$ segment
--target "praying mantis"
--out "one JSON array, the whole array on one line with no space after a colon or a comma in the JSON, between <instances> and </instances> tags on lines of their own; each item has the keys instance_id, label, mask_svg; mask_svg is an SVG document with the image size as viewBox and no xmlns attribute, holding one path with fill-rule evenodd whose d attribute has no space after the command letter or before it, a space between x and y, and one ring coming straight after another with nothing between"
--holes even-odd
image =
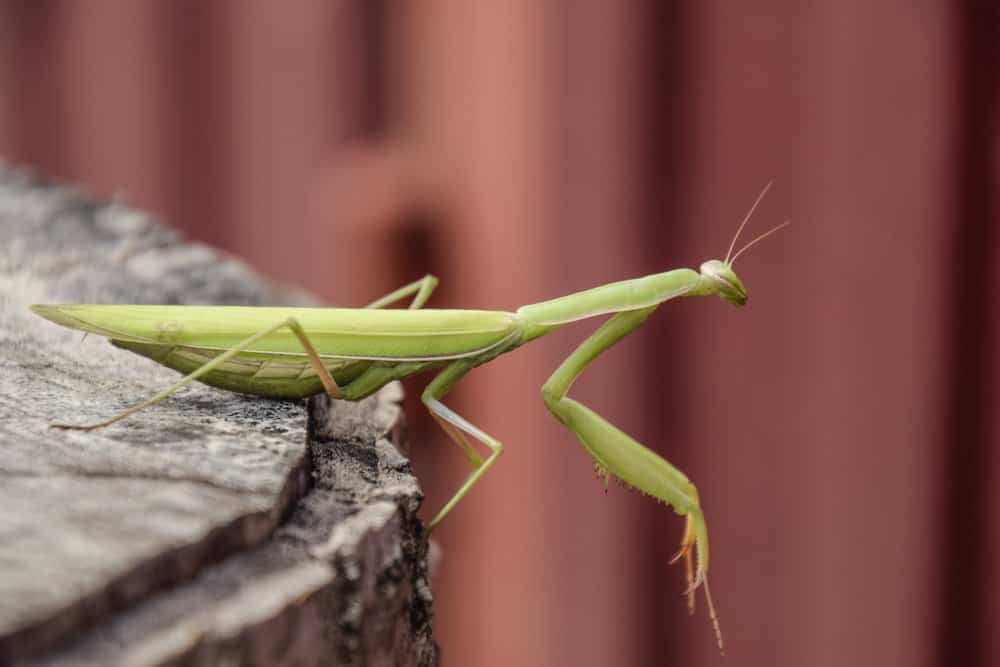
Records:
<instances>
[{"instance_id":1,"label":"praying mantis","mask_svg":"<svg viewBox=\"0 0 1000 667\"><path fill-rule=\"evenodd\" d=\"M660 305L673 298L715 295L738 307L747 303L747 291L732 265L750 247L789 223L781 223L732 253L741 233L771 184L761 192L735 234L724 260L706 260L698 270L681 268L609 284L523 307L513 312L482 310L439 310L423 308L438 281L430 274L361 308L312 308L138 305L32 305L33 312L58 324L106 337L111 343L184 373L184 377L155 396L103 422L87 425L53 424L54 428L84 430L103 428L158 402L195 380L227 390L268 397L294 399L324 392L334 399L358 401L389 383L433 368L439 371L423 391L422 402L452 441L462 449L473 466L467 478L429 523L429 529L436 527L503 454L503 444L446 406L441 400L467 372L567 324L606 314L612 315L565 359L542 387L542 399L548 410L580 440L605 482L613 475L625 484L672 507L686 521L679 550L670 563L684 559L689 607L693 613L695 591L702 587L720 649L723 641L708 582L709 546L707 528L696 487L680 470L568 395L573 383L593 360L641 326ZM485 445L491 453L483 459L470 442L470 437ZM384 308L412 296L407 310Z\"/></svg>"}]
</instances>

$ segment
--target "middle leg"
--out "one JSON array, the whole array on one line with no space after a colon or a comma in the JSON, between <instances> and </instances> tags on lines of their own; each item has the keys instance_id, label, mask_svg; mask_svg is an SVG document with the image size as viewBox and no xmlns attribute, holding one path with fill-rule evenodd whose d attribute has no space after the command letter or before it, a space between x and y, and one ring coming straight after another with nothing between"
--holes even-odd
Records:
<instances>
[{"instance_id":1,"label":"middle leg","mask_svg":"<svg viewBox=\"0 0 1000 667\"><path fill-rule=\"evenodd\" d=\"M486 433L446 406L440 400L458 380L476 365L475 360L461 359L453 362L443 369L426 388L422 396L422 401L451 440L463 450L471 462L473 469L456 493L443 506L429 524L429 531L434 529L496 461L503 452L503 446L500 441ZM471 436L486 445L492 451L484 461L478 454L465 435Z\"/></svg>"},{"instance_id":2,"label":"middle leg","mask_svg":"<svg viewBox=\"0 0 1000 667\"><path fill-rule=\"evenodd\" d=\"M364 306L367 309L379 309L389 305L409 296L415 294L413 301L409 305L408 309L419 309L425 304L438 284L438 280L434 275L428 274L422 278L398 289Z\"/></svg>"},{"instance_id":3,"label":"middle leg","mask_svg":"<svg viewBox=\"0 0 1000 667\"><path fill-rule=\"evenodd\" d=\"M460 378L477 365L476 359L460 359L451 362L434 378L424 391L421 400L449 438L463 450L472 465L473 470L457 491L438 512L428 524L429 531L435 528L495 462L504 449L499 441L469 422L442 403L441 399ZM341 387L342 398L346 400L359 400L373 393L389 382L404 378L434 366L436 362L405 362L392 365L374 365L353 381ZM485 444L492 451L485 459L474 449L467 436L474 438Z\"/></svg>"}]
</instances>

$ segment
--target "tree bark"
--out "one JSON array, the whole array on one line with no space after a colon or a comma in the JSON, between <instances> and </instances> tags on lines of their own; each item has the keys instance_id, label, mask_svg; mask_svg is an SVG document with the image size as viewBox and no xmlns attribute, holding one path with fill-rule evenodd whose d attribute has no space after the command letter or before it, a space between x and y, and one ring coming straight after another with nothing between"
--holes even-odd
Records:
<instances>
[{"instance_id":1,"label":"tree bark","mask_svg":"<svg viewBox=\"0 0 1000 667\"><path fill-rule=\"evenodd\" d=\"M28 304L69 302L266 305L311 303L308 296L271 288L240 263L203 246L183 242L143 214L117 203L98 204L73 191L42 183L26 173L0 166L0 615L0 664L100 665L436 665L425 531L415 514L423 498L408 461L398 450L402 438L401 388L393 384L361 403L331 402L323 395L304 402L284 402L233 394L197 385L104 430L70 433L47 428L50 422L90 423L113 415L175 382L176 373L109 345L104 339L63 329L30 313Z\"/></svg>"}]
</instances>

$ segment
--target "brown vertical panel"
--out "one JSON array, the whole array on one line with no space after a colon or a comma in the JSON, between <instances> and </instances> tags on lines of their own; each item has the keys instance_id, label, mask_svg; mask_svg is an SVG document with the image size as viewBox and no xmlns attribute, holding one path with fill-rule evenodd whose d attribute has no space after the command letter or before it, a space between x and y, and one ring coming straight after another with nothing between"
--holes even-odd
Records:
<instances>
[{"instance_id":1,"label":"brown vertical panel","mask_svg":"<svg viewBox=\"0 0 1000 667\"><path fill-rule=\"evenodd\" d=\"M222 42L221 82L227 120L222 141L225 180L221 184L229 227L227 245L273 277L313 284L320 293L329 293L323 284L327 255L316 241L314 226L325 224L311 217L310 200L305 196L316 168L332 147L334 124L329 116L330 87L333 82L330 41L339 5L316 1L296 3L295 10L269 2L246 2L228 13L219 38Z\"/></svg>"},{"instance_id":2,"label":"brown vertical panel","mask_svg":"<svg viewBox=\"0 0 1000 667\"><path fill-rule=\"evenodd\" d=\"M535 238L545 256L544 290L534 287L531 298L547 298L646 273L641 234L643 176L639 156L642 143L641 87L644 73L638 43L641 25L639 5L629 3L581 2L562 5L548 17L556 69L551 79L549 131L553 133L555 156L549 165L552 181L544 224L549 232ZM574 436L554 423L538 399L538 388L555 367L601 323L599 318L563 330L538 343L546 364L532 373L526 389L533 400L531 415L549 435L535 436L529 446L556 450L545 474L559 480L554 501L559 504L547 545L560 564L559 585L553 592L559 599L560 618L547 624L559 633L557 647L563 665L640 664L644 658L644 601L657 583L643 567L650 561L639 547L643 541L637 514L649 501L615 486L605 495L590 471L591 461ZM643 365L642 342L649 337L643 332L600 357L574 385L572 395L637 438L666 453L668 449L649 427L642 407L643 385L636 369ZM681 531L670 511L660 507L658 530Z\"/></svg>"},{"instance_id":3,"label":"brown vertical panel","mask_svg":"<svg viewBox=\"0 0 1000 667\"><path fill-rule=\"evenodd\" d=\"M869 661L875 664L930 664L937 554L927 549L948 517L941 514L940 453L936 436L941 424L943 395L941 346L946 330L940 315L951 287L937 278L949 265L940 250L947 241L954 195L942 176L954 167L948 127L955 121L952 75L953 18L948 2L930 3L917 7L903 1L876 6L861 2L844 5L835 17L819 15L827 30L829 78L819 102L824 105L820 155L806 161L826 162L827 168L815 184L827 251L835 261L827 269L840 278L823 318L824 328L837 334L823 351L823 372L830 379L817 399L834 431L819 439L815 470L821 493L815 523L819 558L813 565L818 581L818 638L811 650L816 661L834 664ZM899 275L906 276L906 289L870 289L874 285L897 286ZM864 546L846 551L845 543Z\"/></svg>"},{"instance_id":4,"label":"brown vertical panel","mask_svg":"<svg viewBox=\"0 0 1000 667\"><path fill-rule=\"evenodd\" d=\"M533 3L523 2L466 5L450 2L434 4L439 24L426 15L412 18L421 31L412 36L414 47L424 50L427 68L412 81L428 94L414 116L425 123L429 132L418 137L424 169L455 179L446 183L444 245L455 303L498 308L515 307L529 288L545 281L545 256L534 240L550 221L550 167L553 148L549 138L551 56L547 18ZM555 513L568 511L552 478L556 453L549 428L538 419L537 377L547 364L530 348L502 363L480 369L462 382L452 402L469 418L506 442L509 452L439 531L447 560L439 579L438 629L449 658L459 664L551 664L562 659L559 646L567 627L558 596L560 572L566 567L547 546L559 524ZM452 450L446 476L434 480L436 494L431 503L443 501L467 471Z\"/></svg>"},{"instance_id":5,"label":"brown vertical panel","mask_svg":"<svg viewBox=\"0 0 1000 667\"><path fill-rule=\"evenodd\" d=\"M717 227L747 205L757 184L775 176L776 191L753 224L757 230L791 216L796 225L751 253L736 266L751 292L745 312L707 308L692 353L699 359L694 414L705 449L698 466L715 536L713 581L733 654L752 664L932 664L936 558L931 546L941 520L940 454L935 436L941 425L944 325L938 314L947 297L942 253L951 198L942 176L953 166L946 129L955 116L949 92L950 16L944 3L773 3L744 12L742 6L721 2L702 5L699 46L701 129L695 214L705 238L718 245ZM703 642L685 645L709 663L711 648Z\"/></svg>"},{"instance_id":6,"label":"brown vertical panel","mask_svg":"<svg viewBox=\"0 0 1000 667\"><path fill-rule=\"evenodd\" d=\"M807 451L796 441L788 404L792 397L806 398L798 372L809 378L813 365L805 352L792 356L794 341L812 335L799 307L811 298L803 279L787 279L808 262L786 231L749 253L736 267L751 293L748 307L742 310L715 299L669 304L669 321L659 325L670 338L659 354L668 405L682 404L681 424L664 424L677 439L674 458L699 486L712 542L711 579L730 656L746 664L794 664L801 650L808 599L800 590L809 577L802 563L800 533L808 523L807 486L800 472ZM732 235L760 190L772 177L778 182L750 224L743 242L786 217L796 217L796 234L802 232L795 205L794 165L800 126L805 125L805 74L800 68L809 26L796 3L771 3L751 8L729 3L704 3L686 8L682 25L686 50L677 55L684 70L671 93L683 112L690 132L663 150L674 149L674 163L666 167L681 174L684 200L676 236L684 252L665 246L673 261L696 267L701 260L724 257ZM681 634L670 645L672 658L683 664L721 664L700 595L698 616L691 620L669 597L660 604ZM671 239L654 229L650 233L663 242ZM804 238L813 238L811 224Z\"/></svg>"},{"instance_id":7,"label":"brown vertical panel","mask_svg":"<svg viewBox=\"0 0 1000 667\"><path fill-rule=\"evenodd\" d=\"M168 199L162 187L165 145L160 129L170 109L159 87L162 75L162 46L156 29L159 12L157 4L101 0L90 3L43 3L15 13L9 8L4 12L18 20L18 51L8 54L15 59L15 67L20 73L18 89L6 91L22 99L17 103L22 131L29 135L19 140L22 148L19 157L53 177L89 184L99 195L120 194L144 208L160 212L168 210Z\"/></svg>"},{"instance_id":8,"label":"brown vertical panel","mask_svg":"<svg viewBox=\"0 0 1000 667\"><path fill-rule=\"evenodd\" d=\"M57 17L50 2L8 3L0 5L0 157L11 164L44 164L44 157L52 154L51 143L56 139L59 125L53 121L56 108L51 80L54 33L54 24Z\"/></svg>"},{"instance_id":9,"label":"brown vertical panel","mask_svg":"<svg viewBox=\"0 0 1000 667\"><path fill-rule=\"evenodd\" d=\"M546 364L536 347L470 375L456 393L456 401L471 419L507 443L508 454L440 532L449 565L441 573L440 636L458 664L550 664L561 659L559 648L566 622L558 596L561 574L567 566L548 547L559 524L555 512L572 513L554 480L556 453L552 430L536 417L538 376ZM466 55L461 105L449 113L463 131L462 182L453 202L446 238L456 253L450 258L457 301L489 307L511 308L533 287L545 282L546 258L536 238L549 230L552 146L548 133L551 116L550 80L551 48L546 18L533 3L479 3L466 13L468 40L457 51ZM440 76L457 67L445 46L455 33L435 33ZM450 491L459 477L436 482Z\"/></svg>"},{"instance_id":10,"label":"brown vertical panel","mask_svg":"<svg viewBox=\"0 0 1000 667\"><path fill-rule=\"evenodd\" d=\"M161 84L169 111L164 127L158 128L167 142L169 167L168 182L163 184L170 196L167 222L196 239L221 246L227 239L227 211L222 187L225 181L224 133L229 123L226 114L227 107L222 84L222 38L228 15L219 3L200 0L175 0L164 4L162 23L158 26L164 50L163 59L170 64Z\"/></svg>"}]
</instances>

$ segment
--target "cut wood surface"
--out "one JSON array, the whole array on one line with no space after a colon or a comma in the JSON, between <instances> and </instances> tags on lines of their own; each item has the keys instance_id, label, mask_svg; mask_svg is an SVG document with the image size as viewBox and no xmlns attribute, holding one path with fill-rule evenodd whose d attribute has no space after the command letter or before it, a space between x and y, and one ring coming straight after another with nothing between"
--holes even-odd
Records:
<instances>
[{"instance_id":1,"label":"cut wood surface","mask_svg":"<svg viewBox=\"0 0 1000 667\"><path fill-rule=\"evenodd\" d=\"M258 664L435 665L438 653L431 634L432 600L427 579L426 540L415 514L422 497L407 460L399 453L401 416L398 384L358 404L313 398L307 404L247 397L196 385L109 428L91 433L49 430L50 422L91 423L111 416L175 382L178 374L89 336L55 326L28 311L30 303L135 303L269 305L310 303L306 296L272 289L241 264L200 245L184 243L143 214L118 204L99 205L71 190L40 183L24 172L0 167L0 664L75 665Z\"/></svg>"}]
</instances>

